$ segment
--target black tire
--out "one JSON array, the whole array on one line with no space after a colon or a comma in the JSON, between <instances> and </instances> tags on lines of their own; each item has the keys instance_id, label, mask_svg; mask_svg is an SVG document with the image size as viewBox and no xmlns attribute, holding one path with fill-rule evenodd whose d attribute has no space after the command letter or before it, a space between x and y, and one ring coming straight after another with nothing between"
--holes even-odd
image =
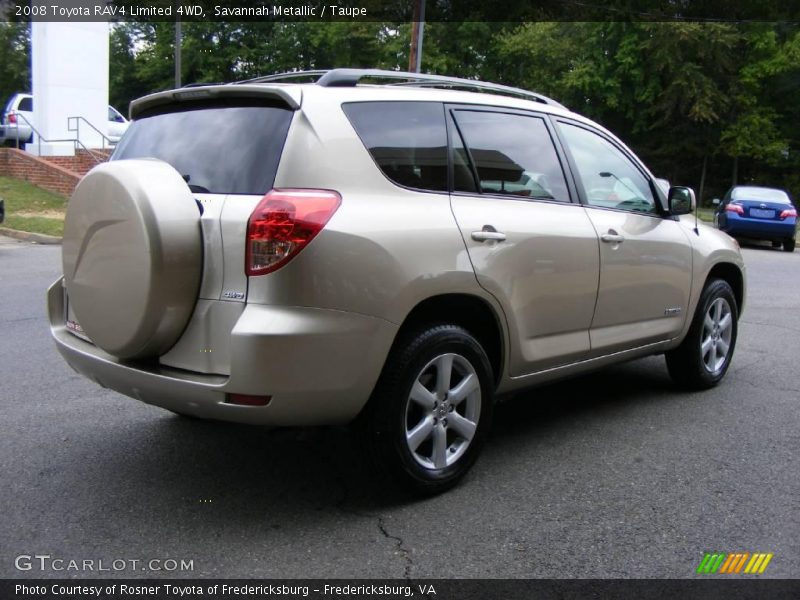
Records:
<instances>
[{"instance_id":1,"label":"black tire","mask_svg":"<svg viewBox=\"0 0 800 600\"><path fill-rule=\"evenodd\" d=\"M726 281L719 279L708 280L701 296L687 336L677 348L666 353L666 361L669 373L674 382L682 388L696 390L708 389L718 384L722 379L727 371L734 353L738 329L738 306L732 289ZM724 313L726 305L730 315L730 334L727 340L715 329L709 329L706 323L706 316L719 299L725 304L718 304ZM720 340L727 343L728 349L724 357L717 361L716 349ZM705 340L711 340L715 355L703 352L702 345ZM712 364L707 366L706 355Z\"/></svg>"},{"instance_id":2,"label":"black tire","mask_svg":"<svg viewBox=\"0 0 800 600\"><path fill-rule=\"evenodd\" d=\"M783 245L782 242L778 241L772 241L771 243L773 248L778 248L779 250L782 246Z\"/></svg>"},{"instance_id":3,"label":"black tire","mask_svg":"<svg viewBox=\"0 0 800 600\"><path fill-rule=\"evenodd\" d=\"M796 240L793 238L787 238L783 243L783 250L787 252L794 252L796 243Z\"/></svg>"},{"instance_id":4,"label":"black tire","mask_svg":"<svg viewBox=\"0 0 800 600\"><path fill-rule=\"evenodd\" d=\"M378 474L388 474L393 482L417 494L430 495L440 493L456 485L477 459L491 425L494 385L491 366L484 350L475 338L462 328L454 325L443 324L428 327L405 336L395 344L369 402L355 424L364 450ZM477 377L477 385L469 385L470 393L452 406L449 397L471 375ZM450 362L447 393L441 394L435 390L441 366L446 364L449 356L455 357ZM425 400L431 400L433 408L425 408L411 399L412 389L418 381L425 387ZM406 435L424 425L432 430L413 451ZM468 442L459 432L467 416L476 418L474 433ZM434 454L445 459L440 467L434 463ZM438 452L434 441L441 439ZM429 447L430 458L424 458ZM453 425L458 417L459 428Z\"/></svg>"}]
</instances>

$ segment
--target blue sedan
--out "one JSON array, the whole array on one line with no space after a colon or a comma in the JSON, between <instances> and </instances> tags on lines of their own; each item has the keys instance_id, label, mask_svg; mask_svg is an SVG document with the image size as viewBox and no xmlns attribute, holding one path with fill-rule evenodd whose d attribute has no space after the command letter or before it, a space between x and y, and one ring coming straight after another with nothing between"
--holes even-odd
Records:
<instances>
[{"instance_id":1,"label":"blue sedan","mask_svg":"<svg viewBox=\"0 0 800 600\"><path fill-rule=\"evenodd\" d=\"M714 200L718 204L714 219L719 229L736 238L742 238L772 241L774 246L783 246L784 251L793 252L795 248L797 217L797 211L786 191L780 189L751 186L734 186L726 194L721 202Z\"/></svg>"}]
</instances>

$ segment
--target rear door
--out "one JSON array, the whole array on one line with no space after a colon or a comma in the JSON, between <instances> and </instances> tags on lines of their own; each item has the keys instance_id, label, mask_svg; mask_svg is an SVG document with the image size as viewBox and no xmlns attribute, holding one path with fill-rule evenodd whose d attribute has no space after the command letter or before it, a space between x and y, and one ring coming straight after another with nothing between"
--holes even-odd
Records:
<instances>
[{"instance_id":1,"label":"rear door","mask_svg":"<svg viewBox=\"0 0 800 600\"><path fill-rule=\"evenodd\" d=\"M597 303L591 327L591 356L599 356L672 338L680 333L685 320L691 286L692 252L688 236L678 220L665 216L657 202L654 182L632 156L612 139L585 125L559 119L558 128L566 148L586 211L600 239L600 273Z\"/></svg>"},{"instance_id":2,"label":"rear door","mask_svg":"<svg viewBox=\"0 0 800 600\"><path fill-rule=\"evenodd\" d=\"M594 229L583 208L575 202L554 144L550 124L542 115L471 107L452 106L447 108L453 169L451 205L480 284L500 302L508 322L510 340L509 371L512 376L519 376L579 360L590 351L589 330L596 300L599 269L598 244Z\"/></svg>"},{"instance_id":3,"label":"rear door","mask_svg":"<svg viewBox=\"0 0 800 600\"><path fill-rule=\"evenodd\" d=\"M155 158L167 162L183 176L195 196L200 214L204 241L204 272L199 298L245 302L248 282L244 270L245 231L248 217L257 203L272 187L293 112L290 108L267 99L232 98L208 101L161 105L138 116L112 156L112 160L135 158Z\"/></svg>"},{"instance_id":4,"label":"rear door","mask_svg":"<svg viewBox=\"0 0 800 600\"><path fill-rule=\"evenodd\" d=\"M230 369L229 343L231 329L244 308L247 296L248 282L245 272L245 247L248 218L257 204L272 187L294 111L284 103L269 97L259 98L223 97L219 99L160 104L137 115L113 153L112 160L135 158L156 158L168 163L181 174L194 195L198 209L203 241L203 269L197 304L193 316L182 337L171 350L160 358L162 364L200 372L228 374Z\"/></svg>"}]
</instances>

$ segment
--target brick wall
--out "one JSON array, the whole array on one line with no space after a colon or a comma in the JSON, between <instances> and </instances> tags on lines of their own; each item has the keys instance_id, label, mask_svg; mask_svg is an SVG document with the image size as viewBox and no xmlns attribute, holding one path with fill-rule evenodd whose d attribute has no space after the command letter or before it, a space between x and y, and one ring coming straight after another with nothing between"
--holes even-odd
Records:
<instances>
[{"instance_id":1,"label":"brick wall","mask_svg":"<svg viewBox=\"0 0 800 600\"><path fill-rule=\"evenodd\" d=\"M41 158L15 148L0 148L0 175L5 175L28 181L33 184L68 198L83 175L96 164L89 154L81 150L75 157L51 157ZM95 151L102 152L108 155L111 151Z\"/></svg>"},{"instance_id":2,"label":"brick wall","mask_svg":"<svg viewBox=\"0 0 800 600\"><path fill-rule=\"evenodd\" d=\"M83 176L97 164L95 157L101 158L106 161L113 150L108 149L100 150L101 149L92 150L93 156L85 150L79 149L74 156L55 156L41 157L49 162L59 166Z\"/></svg>"}]
</instances>

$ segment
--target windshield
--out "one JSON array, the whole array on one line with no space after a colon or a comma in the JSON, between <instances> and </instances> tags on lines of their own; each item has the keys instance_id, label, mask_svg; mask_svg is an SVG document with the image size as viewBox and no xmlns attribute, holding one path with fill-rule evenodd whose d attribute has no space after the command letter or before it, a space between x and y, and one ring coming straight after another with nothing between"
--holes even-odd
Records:
<instances>
[{"instance_id":1,"label":"windshield","mask_svg":"<svg viewBox=\"0 0 800 600\"><path fill-rule=\"evenodd\" d=\"M155 158L167 162L183 176L192 191L199 193L238 194L264 194L272 188L281 154L293 112L285 107L232 99L214 102L156 108L141 115L132 124L114 152L112 160L139 158Z\"/></svg>"}]
</instances>

